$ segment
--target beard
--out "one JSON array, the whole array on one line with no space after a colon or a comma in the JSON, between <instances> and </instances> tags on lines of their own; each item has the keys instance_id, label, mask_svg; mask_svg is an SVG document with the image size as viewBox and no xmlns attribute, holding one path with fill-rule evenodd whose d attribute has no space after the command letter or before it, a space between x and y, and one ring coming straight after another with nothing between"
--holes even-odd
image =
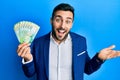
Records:
<instances>
[{"instance_id":1,"label":"beard","mask_svg":"<svg viewBox=\"0 0 120 80\"><path fill-rule=\"evenodd\" d=\"M59 33L59 30L66 30L62 28L56 29L56 30L52 28L52 35L55 40L60 42L64 41L67 37L69 32L65 31L62 36L61 36L56 33Z\"/></svg>"}]
</instances>

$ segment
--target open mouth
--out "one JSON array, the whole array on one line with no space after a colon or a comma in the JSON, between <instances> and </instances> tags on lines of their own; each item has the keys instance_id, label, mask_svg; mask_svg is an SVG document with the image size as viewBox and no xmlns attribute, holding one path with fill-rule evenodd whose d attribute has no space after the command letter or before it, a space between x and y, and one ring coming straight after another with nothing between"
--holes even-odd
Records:
<instances>
[{"instance_id":1,"label":"open mouth","mask_svg":"<svg viewBox=\"0 0 120 80\"><path fill-rule=\"evenodd\" d=\"M66 30L64 29L59 29L57 30L58 34L59 37L63 37L66 32Z\"/></svg>"},{"instance_id":2,"label":"open mouth","mask_svg":"<svg viewBox=\"0 0 120 80\"><path fill-rule=\"evenodd\" d=\"M65 32L65 30L58 30L58 33L64 34Z\"/></svg>"}]
</instances>

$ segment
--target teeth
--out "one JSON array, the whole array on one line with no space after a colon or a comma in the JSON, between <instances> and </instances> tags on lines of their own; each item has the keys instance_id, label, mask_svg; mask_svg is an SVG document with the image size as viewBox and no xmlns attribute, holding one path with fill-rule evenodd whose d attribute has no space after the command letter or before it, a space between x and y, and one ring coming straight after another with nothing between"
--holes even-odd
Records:
<instances>
[{"instance_id":1,"label":"teeth","mask_svg":"<svg viewBox=\"0 0 120 80\"><path fill-rule=\"evenodd\" d=\"M59 32L64 33L66 31L62 30L59 30Z\"/></svg>"}]
</instances>

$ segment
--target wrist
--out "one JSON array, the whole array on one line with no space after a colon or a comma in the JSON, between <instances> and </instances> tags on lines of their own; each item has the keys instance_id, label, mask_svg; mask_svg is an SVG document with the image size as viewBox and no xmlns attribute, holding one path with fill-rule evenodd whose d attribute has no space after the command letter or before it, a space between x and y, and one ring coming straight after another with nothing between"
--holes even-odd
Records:
<instances>
[{"instance_id":1,"label":"wrist","mask_svg":"<svg viewBox=\"0 0 120 80\"><path fill-rule=\"evenodd\" d=\"M28 55L30 56L24 58L24 61L27 62L31 60L32 59L33 59L32 55Z\"/></svg>"},{"instance_id":2,"label":"wrist","mask_svg":"<svg viewBox=\"0 0 120 80\"><path fill-rule=\"evenodd\" d=\"M100 55L100 53L97 53L97 56L98 60L103 61L103 62L107 59L105 57Z\"/></svg>"}]
</instances>

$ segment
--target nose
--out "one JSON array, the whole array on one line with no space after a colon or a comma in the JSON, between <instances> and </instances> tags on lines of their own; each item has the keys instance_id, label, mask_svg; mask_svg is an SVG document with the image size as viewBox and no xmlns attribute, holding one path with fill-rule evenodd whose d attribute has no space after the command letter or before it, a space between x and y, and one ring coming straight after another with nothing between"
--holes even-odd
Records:
<instances>
[{"instance_id":1,"label":"nose","mask_svg":"<svg viewBox=\"0 0 120 80\"><path fill-rule=\"evenodd\" d=\"M62 21L61 24L61 28L65 28L65 21Z\"/></svg>"}]
</instances>

